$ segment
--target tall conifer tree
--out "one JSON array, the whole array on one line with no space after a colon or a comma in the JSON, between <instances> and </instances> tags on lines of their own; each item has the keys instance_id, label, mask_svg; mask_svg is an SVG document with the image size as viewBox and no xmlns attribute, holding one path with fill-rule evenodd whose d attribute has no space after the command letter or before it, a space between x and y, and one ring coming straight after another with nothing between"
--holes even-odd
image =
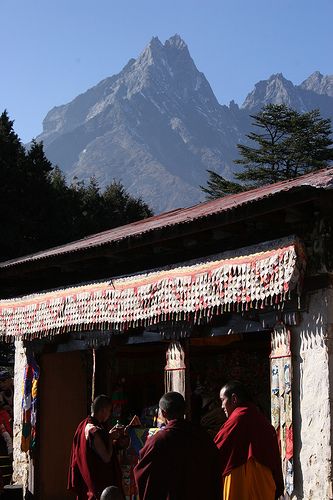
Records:
<instances>
[{"instance_id":1,"label":"tall conifer tree","mask_svg":"<svg viewBox=\"0 0 333 500\"><path fill-rule=\"evenodd\" d=\"M87 235L150 216L152 212L142 200L129 195L121 183L114 182L102 193L96 179L92 177L87 185L82 181L74 182L68 186L64 175L58 167L54 167L45 155L43 144L32 141L29 150L25 149L13 128L13 123L5 110L0 116L0 225L3 236L0 245L0 260L4 260L75 240Z\"/></svg>"},{"instance_id":2,"label":"tall conifer tree","mask_svg":"<svg viewBox=\"0 0 333 500\"><path fill-rule=\"evenodd\" d=\"M210 199L250 189L259 186L297 177L309 172L330 166L333 159L333 155L330 120L321 118L319 110L315 110L302 114L282 104L268 104L258 114L251 116L254 120L253 125L258 129L247 135L248 139L253 142L256 146L242 145L237 145L242 158L235 160L235 163L243 166L243 171L234 174L235 179L241 182L230 182L215 172L209 171L209 178L206 186L201 188Z\"/></svg>"}]
</instances>

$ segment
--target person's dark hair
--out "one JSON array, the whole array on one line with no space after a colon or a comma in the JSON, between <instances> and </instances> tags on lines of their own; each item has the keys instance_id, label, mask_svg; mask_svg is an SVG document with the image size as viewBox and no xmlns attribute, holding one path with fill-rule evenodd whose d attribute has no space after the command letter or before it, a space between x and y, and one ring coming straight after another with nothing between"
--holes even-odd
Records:
<instances>
[{"instance_id":1,"label":"person's dark hair","mask_svg":"<svg viewBox=\"0 0 333 500\"><path fill-rule=\"evenodd\" d=\"M223 386L224 393L227 398L231 398L232 394L236 395L240 403L247 403L251 401L252 401L252 399L247 389L244 384L237 380L232 380L228 382Z\"/></svg>"},{"instance_id":2,"label":"person's dark hair","mask_svg":"<svg viewBox=\"0 0 333 500\"><path fill-rule=\"evenodd\" d=\"M92 403L91 408L91 413L94 414L98 413L101 410L111 405L111 399L106 395L102 395L104 394L97 396Z\"/></svg>"},{"instance_id":3,"label":"person's dark hair","mask_svg":"<svg viewBox=\"0 0 333 500\"><path fill-rule=\"evenodd\" d=\"M166 414L168 420L176 419L184 417L185 409L185 402L184 398L180 393L176 392L168 392L163 395L159 402L159 406Z\"/></svg>"},{"instance_id":4,"label":"person's dark hair","mask_svg":"<svg viewBox=\"0 0 333 500\"><path fill-rule=\"evenodd\" d=\"M102 499L100 500L122 500L123 498L121 491L118 487L114 486L110 486L106 488L105 488L102 493L100 498Z\"/></svg>"},{"instance_id":5,"label":"person's dark hair","mask_svg":"<svg viewBox=\"0 0 333 500\"><path fill-rule=\"evenodd\" d=\"M1 371L0 372L0 381L4 381L12 378L9 372L4 370L3 370Z\"/></svg>"}]
</instances>

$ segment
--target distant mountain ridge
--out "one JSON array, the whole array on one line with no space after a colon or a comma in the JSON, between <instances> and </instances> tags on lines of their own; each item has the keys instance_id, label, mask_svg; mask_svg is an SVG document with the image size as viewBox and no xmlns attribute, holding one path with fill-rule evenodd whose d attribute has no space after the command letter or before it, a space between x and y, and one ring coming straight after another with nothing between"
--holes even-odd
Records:
<instances>
[{"instance_id":1,"label":"distant mountain ridge","mask_svg":"<svg viewBox=\"0 0 333 500\"><path fill-rule=\"evenodd\" d=\"M328 75L324 76L318 71L316 71L302 83L299 87L305 90L309 90L314 92L318 94L325 95L333 97L333 75Z\"/></svg>"},{"instance_id":2,"label":"distant mountain ridge","mask_svg":"<svg viewBox=\"0 0 333 500\"><path fill-rule=\"evenodd\" d=\"M298 86L283 77L282 73L271 75L268 80L261 81L256 84L254 89L246 98L242 106L242 110L247 110L251 112L256 112L262 108L262 106L270 103L277 104L285 104L301 112L307 112L316 108L320 109L323 116L328 117L333 117L333 75L324 77L318 71L314 73Z\"/></svg>"},{"instance_id":3,"label":"distant mountain ridge","mask_svg":"<svg viewBox=\"0 0 333 500\"><path fill-rule=\"evenodd\" d=\"M36 140L43 140L47 156L53 163L58 164L70 180L75 176L81 179L88 179L94 174L102 187L116 179L121 181L131 194L142 197L157 213L178 207L192 205L204 199L199 186L206 183L208 169L216 171L228 178L238 169L232 161L238 156L236 144L246 142L246 134L250 129L250 114L257 111L268 102L284 103L304 112L319 106L323 116L333 117L333 76L324 76L317 72L312 75L299 86L295 86L280 74L273 75L267 80L259 82L245 100L241 108L232 101L229 106L221 105L217 100L205 76L196 68L186 44L179 35L175 35L162 44L157 37L153 38L137 59L131 59L120 73L105 79L68 103L50 110L43 121L43 132Z\"/></svg>"}]
</instances>

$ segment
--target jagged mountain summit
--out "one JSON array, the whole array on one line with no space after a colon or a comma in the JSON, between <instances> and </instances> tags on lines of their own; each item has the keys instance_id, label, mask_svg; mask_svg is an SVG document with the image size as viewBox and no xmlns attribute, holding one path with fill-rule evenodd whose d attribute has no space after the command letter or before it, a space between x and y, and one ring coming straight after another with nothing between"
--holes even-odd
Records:
<instances>
[{"instance_id":1,"label":"jagged mountain summit","mask_svg":"<svg viewBox=\"0 0 333 500\"><path fill-rule=\"evenodd\" d=\"M86 179L94 175L102 187L114 179L120 180L132 194L141 196L157 212L195 203L203 199L199 185L205 183L208 169L212 169L230 177L232 160L237 155L236 148L240 135L233 112L227 107L219 104L204 74L198 71L189 53L187 44L176 34L163 44L154 37L138 58L130 60L120 73L104 80L68 104L54 108L48 113L43 123L43 133L36 139L44 141L46 154L52 162L57 163L66 173L69 179L74 176Z\"/></svg>"},{"instance_id":2,"label":"jagged mountain summit","mask_svg":"<svg viewBox=\"0 0 333 500\"><path fill-rule=\"evenodd\" d=\"M299 87L306 90L312 91L318 94L325 95L333 97L333 75L328 75L324 76L318 71L316 71L305 80Z\"/></svg>"},{"instance_id":3,"label":"jagged mountain summit","mask_svg":"<svg viewBox=\"0 0 333 500\"><path fill-rule=\"evenodd\" d=\"M320 72L315 72L299 86L295 85L284 77L281 73L271 75L268 80L261 81L256 84L254 89L246 98L241 108L252 113L260 110L265 105L270 103L277 104L284 104L300 112L307 112L316 108L320 109L323 117L333 117L333 75L324 77Z\"/></svg>"},{"instance_id":4,"label":"jagged mountain summit","mask_svg":"<svg viewBox=\"0 0 333 500\"><path fill-rule=\"evenodd\" d=\"M272 74L268 80L260 81L256 84L254 89L246 98L241 108L246 110L256 111L262 108L262 106L270 103L277 104L285 104L296 109L306 108L300 96L292 82L283 77L282 73Z\"/></svg>"},{"instance_id":5,"label":"jagged mountain summit","mask_svg":"<svg viewBox=\"0 0 333 500\"><path fill-rule=\"evenodd\" d=\"M43 132L36 140L43 140L47 157L65 172L70 182L74 176L86 180L95 175L102 188L114 179L120 180L133 196L141 196L157 213L179 207L189 206L201 201L204 196L199 186L206 184L207 169L211 169L230 179L237 168L233 162L238 157L237 144L246 142L246 135L250 130L251 124L249 116L268 103L284 103L302 112L319 107L324 116L333 117L332 76L324 76L317 72L312 75L299 86L295 86L280 73L256 84L241 108L232 101L229 106L221 105L217 100L205 76L196 68L186 44L179 35L174 35L163 44L157 37L153 38L137 59L131 59L119 73L105 79L67 104L53 108L43 120Z\"/></svg>"}]
</instances>

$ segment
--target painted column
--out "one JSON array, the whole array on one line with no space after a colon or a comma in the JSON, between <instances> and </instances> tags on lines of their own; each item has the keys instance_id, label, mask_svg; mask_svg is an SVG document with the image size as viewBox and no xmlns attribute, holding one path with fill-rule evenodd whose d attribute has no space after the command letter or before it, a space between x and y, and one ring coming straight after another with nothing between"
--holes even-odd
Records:
<instances>
[{"instance_id":1,"label":"painted column","mask_svg":"<svg viewBox=\"0 0 333 500\"><path fill-rule=\"evenodd\" d=\"M185 353L183 347L179 341L170 342L166 355L165 378L165 392L174 391L181 393L185 399L186 383L186 376Z\"/></svg>"},{"instance_id":2,"label":"painted column","mask_svg":"<svg viewBox=\"0 0 333 500\"><path fill-rule=\"evenodd\" d=\"M293 444L292 394L291 390L292 384L292 367L290 345L290 330L282 323L278 323L274 328L271 338L271 419L278 437L280 447L282 467L286 494L286 499L289 499L294 489Z\"/></svg>"},{"instance_id":3,"label":"painted column","mask_svg":"<svg viewBox=\"0 0 333 500\"><path fill-rule=\"evenodd\" d=\"M27 361L26 350L22 341L15 341L15 356L14 379L14 406L13 429L13 482L16 484L22 484L25 491L28 487L32 492L33 488L33 474L30 474L33 466L32 462L30 459L29 454L21 451L22 419L22 392L25 368Z\"/></svg>"}]
</instances>

